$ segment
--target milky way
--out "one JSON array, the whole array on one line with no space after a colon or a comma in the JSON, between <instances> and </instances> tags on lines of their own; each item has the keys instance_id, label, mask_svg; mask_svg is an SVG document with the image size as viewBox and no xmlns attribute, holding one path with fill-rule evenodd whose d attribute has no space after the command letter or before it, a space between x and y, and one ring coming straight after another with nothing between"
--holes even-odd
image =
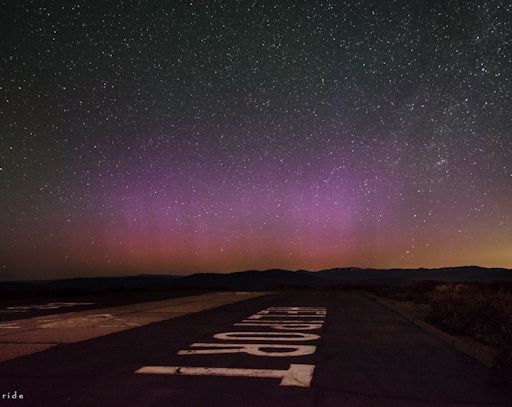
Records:
<instances>
[{"instance_id":1,"label":"milky way","mask_svg":"<svg viewBox=\"0 0 512 407\"><path fill-rule=\"evenodd\" d=\"M61 2L1 1L0 138L0 278L44 278L64 276L157 273L221 272L257 268L317 269L337 266L386 267L436 267L454 265L512 266L512 3L504 0L288 1L232 1L79 1Z\"/></svg>"}]
</instances>

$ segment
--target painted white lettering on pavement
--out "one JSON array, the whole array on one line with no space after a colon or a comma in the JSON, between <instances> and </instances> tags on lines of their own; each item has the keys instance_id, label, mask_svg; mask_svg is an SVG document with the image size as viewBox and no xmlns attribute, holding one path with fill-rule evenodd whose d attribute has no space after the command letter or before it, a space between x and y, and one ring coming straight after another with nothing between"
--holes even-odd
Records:
<instances>
[{"instance_id":1,"label":"painted white lettering on pavement","mask_svg":"<svg viewBox=\"0 0 512 407\"><path fill-rule=\"evenodd\" d=\"M214 354L235 353L244 353L256 356L275 357L290 357L303 356L313 354L316 350L316 346L306 345L297 345L263 344L249 344L227 343L194 343L189 347L215 348L213 349L181 350L177 353L180 355ZM277 351L264 351L264 349L274 349Z\"/></svg>"},{"instance_id":2,"label":"painted white lettering on pavement","mask_svg":"<svg viewBox=\"0 0 512 407\"><path fill-rule=\"evenodd\" d=\"M287 323L276 324L274 323L269 323L265 321L251 322L247 322L243 321L245 322L233 324L236 326L259 326L257 327L267 326L277 330L313 330L320 329L324 324L316 324L294 323L291 324Z\"/></svg>"},{"instance_id":3,"label":"painted white lettering on pavement","mask_svg":"<svg viewBox=\"0 0 512 407\"><path fill-rule=\"evenodd\" d=\"M290 342L313 341L320 339L320 335L294 331L306 331L317 330L322 327L328 312L325 307L270 307L246 318L234 326L247 326L272 329L275 331L242 331L217 333L212 337L216 339L226 341L241 341ZM135 373L177 375L216 376L249 377L256 378L281 378L280 386L290 386L309 387L312 379L315 366L306 364L290 364L289 370L237 368L170 366L144 366ZM190 345L191 349L179 350L177 355L210 355L243 353L254 356L263 357L297 357L311 355L317 350L315 345L267 343L245 344L225 343L194 343Z\"/></svg>"},{"instance_id":4,"label":"painted white lettering on pavement","mask_svg":"<svg viewBox=\"0 0 512 407\"><path fill-rule=\"evenodd\" d=\"M218 376L270 378L281 379L280 385L283 386L309 387L315 366L302 364L291 364L288 370L256 369L222 368L198 367L159 366L146 366L139 369L134 373L145 374L189 375L202 376Z\"/></svg>"},{"instance_id":5,"label":"painted white lettering on pavement","mask_svg":"<svg viewBox=\"0 0 512 407\"><path fill-rule=\"evenodd\" d=\"M311 334L291 332L226 332L213 335L215 339L226 340L241 340L258 341L262 340L279 341L307 341L316 340L320 338L320 336L315 334Z\"/></svg>"}]
</instances>

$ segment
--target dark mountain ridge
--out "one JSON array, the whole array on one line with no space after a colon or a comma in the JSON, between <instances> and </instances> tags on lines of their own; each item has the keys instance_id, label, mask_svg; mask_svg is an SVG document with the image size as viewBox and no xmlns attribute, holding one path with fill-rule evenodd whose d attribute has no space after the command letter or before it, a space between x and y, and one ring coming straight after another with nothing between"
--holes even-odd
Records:
<instances>
[{"instance_id":1,"label":"dark mountain ridge","mask_svg":"<svg viewBox=\"0 0 512 407\"><path fill-rule=\"evenodd\" d=\"M221 290L271 290L291 288L329 288L345 285L358 286L384 284L389 285L405 285L420 281L496 283L497 282L512 282L512 270L501 268L486 268L475 266L464 266L433 269L397 269L334 268L314 272L305 270L292 271L279 269L273 269L261 271L253 270L229 273L199 273L187 276L163 275L154 275L150 274L121 277L86 277L65 279L15 282L0 282L0 294L19 293L35 294L76 293L118 291L138 291L147 290L160 291L180 289Z\"/></svg>"}]
</instances>

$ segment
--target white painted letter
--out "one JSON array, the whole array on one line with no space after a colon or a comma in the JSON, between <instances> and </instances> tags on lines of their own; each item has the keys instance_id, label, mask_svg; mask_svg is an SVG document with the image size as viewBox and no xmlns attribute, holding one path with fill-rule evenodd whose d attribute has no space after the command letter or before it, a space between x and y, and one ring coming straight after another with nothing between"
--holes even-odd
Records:
<instances>
[{"instance_id":1,"label":"white painted letter","mask_svg":"<svg viewBox=\"0 0 512 407\"><path fill-rule=\"evenodd\" d=\"M281 379L280 385L283 386L309 387L315 366L313 365L291 364L288 370L254 369L226 368L196 367L160 366L145 366L135 371L135 373L142 374L155 374L178 375L213 376L245 377L262 378L274 378Z\"/></svg>"},{"instance_id":2,"label":"white painted letter","mask_svg":"<svg viewBox=\"0 0 512 407\"><path fill-rule=\"evenodd\" d=\"M236 326L267 326L277 330L316 330L321 328L323 324L316 324L294 323L283 323L279 324L269 323L262 323L260 321L256 322L245 322L233 324ZM274 322L273 320L268 322Z\"/></svg>"},{"instance_id":3,"label":"white painted letter","mask_svg":"<svg viewBox=\"0 0 512 407\"><path fill-rule=\"evenodd\" d=\"M290 357L310 355L316 351L316 346L302 345L293 345L267 344L263 344L215 343L195 343L191 345L191 347L214 348L222 348L220 349L208 349L186 350L179 350L178 355L215 354L238 353L245 353L256 356L275 357ZM287 351L264 351L264 349L289 350Z\"/></svg>"},{"instance_id":4,"label":"white painted letter","mask_svg":"<svg viewBox=\"0 0 512 407\"><path fill-rule=\"evenodd\" d=\"M214 338L222 340L254 340L289 341L308 341L320 339L320 335L312 334L289 332L227 332L225 333L221 333L214 335Z\"/></svg>"}]
</instances>

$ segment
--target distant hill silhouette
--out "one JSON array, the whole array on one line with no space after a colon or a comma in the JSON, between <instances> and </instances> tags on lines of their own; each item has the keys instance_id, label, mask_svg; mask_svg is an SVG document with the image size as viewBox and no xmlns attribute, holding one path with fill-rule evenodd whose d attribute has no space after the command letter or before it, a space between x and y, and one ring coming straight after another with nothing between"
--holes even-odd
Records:
<instances>
[{"instance_id":1,"label":"distant hill silhouette","mask_svg":"<svg viewBox=\"0 0 512 407\"><path fill-rule=\"evenodd\" d=\"M224 274L206 273L196 274L174 280L172 284L176 287L185 288L202 288L253 290L289 288L297 287L326 288L342 284L359 285L372 285L377 284L402 285L419 281L464 282L472 282L489 283L501 281L512 282L512 270L499 268L485 268L474 266L466 266L464 267L457 267L434 269L385 269L338 268L312 272L304 270L294 271L283 270L249 271Z\"/></svg>"},{"instance_id":2,"label":"distant hill silhouette","mask_svg":"<svg viewBox=\"0 0 512 407\"><path fill-rule=\"evenodd\" d=\"M463 266L461 267L453 267L434 269L418 268L420 269L371 269L349 268L337 268L315 272L314 274L326 279L332 279L337 281L350 282L356 282L369 284L398 283L427 280L445 282L477 282L488 283L498 281L512 281L512 270L501 268L486 268L475 266Z\"/></svg>"},{"instance_id":3,"label":"distant hill silhouette","mask_svg":"<svg viewBox=\"0 0 512 407\"><path fill-rule=\"evenodd\" d=\"M209 290L274 290L296 288L326 288L343 286L376 285L405 285L419 281L460 282L477 282L481 283L504 282L512 282L512 270L500 268L485 268L473 266L432 269L384 269L336 268L314 272L303 270L294 271L275 269L260 271L253 270L223 274L217 273L200 273L187 276L159 275L144 275L121 277L76 278L59 280L16 282L0 282L0 295L22 293L34 295L39 294L73 294L98 293L112 291L157 291L190 289Z\"/></svg>"},{"instance_id":4,"label":"distant hill silhouette","mask_svg":"<svg viewBox=\"0 0 512 407\"><path fill-rule=\"evenodd\" d=\"M118 277L87 277L53 280L27 281L16 281L0 282L0 295L7 294L25 293L31 295L43 295L47 294L58 295L74 295L112 291L130 291L159 290L170 289L168 283L180 277L169 275L153 275L147 274L143 275Z\"/></svg>"},{"instance_id":5,"label":"distant hill silhouette","mask_svg":"<svg viewBox=\"0 0 512 407\"><path fill-rule=\"evenodd\" d=\"M254 290L275 289L289 287L315 287L323 285L324 279L312 273L296 272L285 270L273 269L264 271L255 271L255 270L225 274L207 273L202 273L184 277L174 281L173 283L176 287L183 288L199 288L204 289L208 288L221 289L248 290Z\"/></svg>"}]
</instances>

